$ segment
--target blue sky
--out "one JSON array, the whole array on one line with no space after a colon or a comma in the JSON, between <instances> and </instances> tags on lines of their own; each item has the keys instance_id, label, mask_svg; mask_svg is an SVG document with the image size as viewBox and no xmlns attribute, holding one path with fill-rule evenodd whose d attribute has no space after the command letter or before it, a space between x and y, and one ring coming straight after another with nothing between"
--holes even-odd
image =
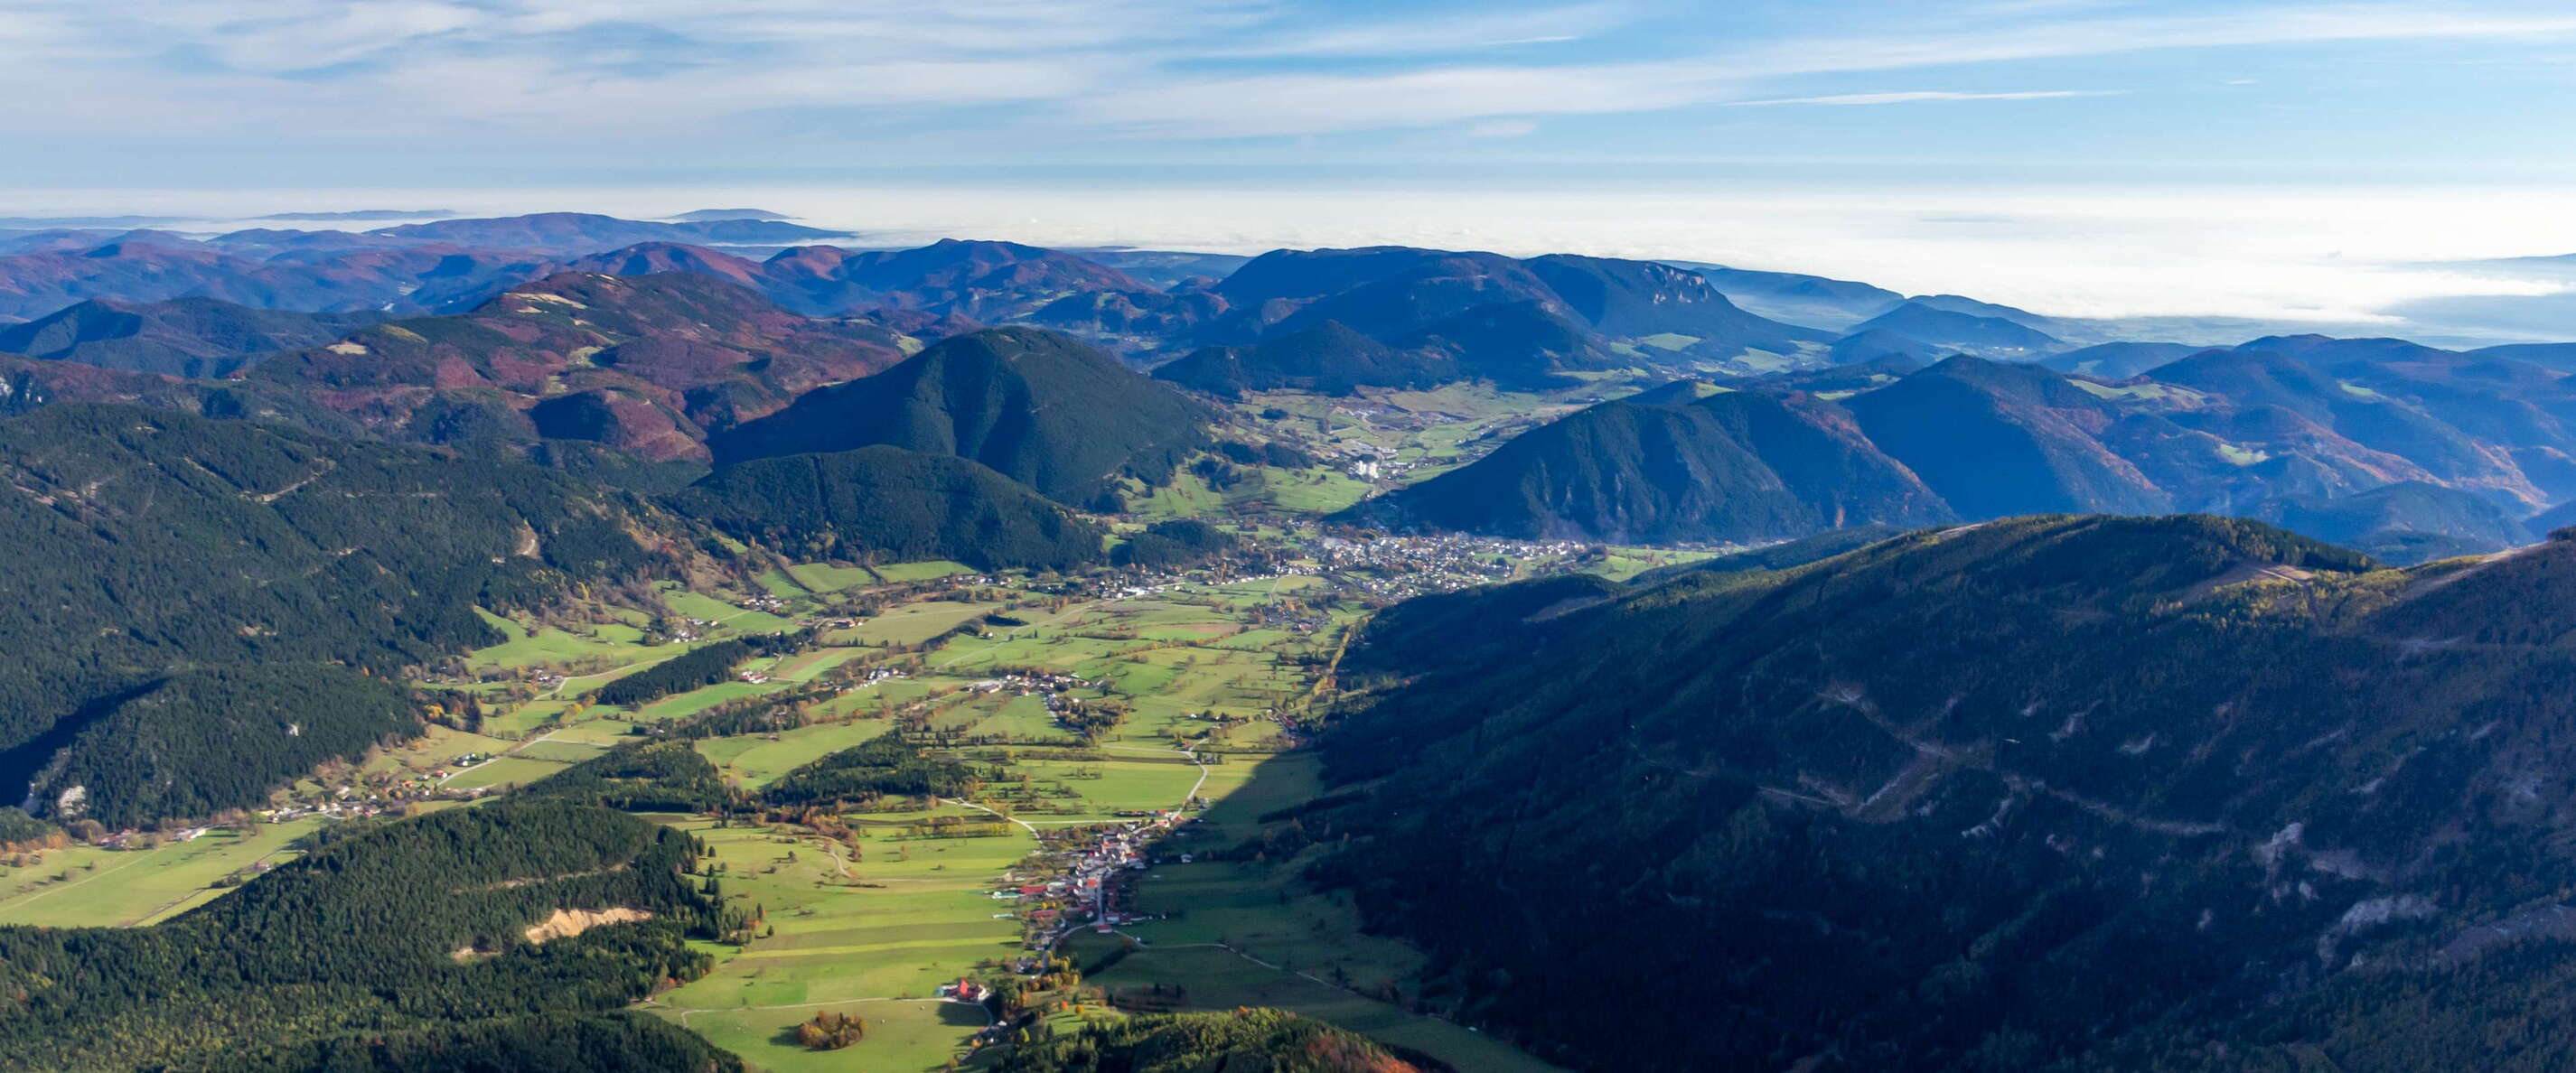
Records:
<instances>
[{"instance_id":1,"label":"blue sky","mask_svg":"<svg viewBox=\"0 0 2576 1073\"><path fill-rule=\"evenodd\" d=\"M1414 179L1495 185L1722 177L1858 186L1906 181L2191 184L2552 182L2576 158L2576 6L2503 0L2393 4L2000 0L1488 3L1117 0L783 0L742 3L641 0L0 0L0 132L11 144L0 187L408 183L448 185L874 176L1012 178L1044 183Z\"/></svg>"}]
</instances>

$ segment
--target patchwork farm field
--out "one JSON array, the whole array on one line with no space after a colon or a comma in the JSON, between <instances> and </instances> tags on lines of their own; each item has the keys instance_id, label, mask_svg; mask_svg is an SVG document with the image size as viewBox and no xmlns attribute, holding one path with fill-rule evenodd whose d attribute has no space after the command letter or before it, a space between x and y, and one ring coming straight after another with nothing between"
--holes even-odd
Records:
<instances>
[{"instance_id":1,"label":"patchwork farm field","mask_svg":"<svg viewBox=\"0 0 2576 1073\"><path fill-rule=\"evenodd\" d=\"M676 733L741 795L757 794L802 768L890 736L978 773L965 799L889 797L866 810L734 817L655 815L705 844L708 877L754 926L706 949L715 969L643 1004L766 1070L937 1070L999 1046L986 1005L942 999L942 985L1008 976L1053 952L1083 962L1130 939L1060 926L1063 893L1025 894L1064 872L1067 849L1158 816L1189 815L1152 870L1128 873L1124 932L1143 944L1097 976L1042 1000L1042 1025L1121 1016L1100 991L1183 983L1197 1005L1272 1004L1305 1012L1472 1069L1543 1068L1485 1039L1372 996L1403 995L1421 959L1399 943L1360 935L1348 906L1298 885L1292 862L1177 863L1258 834L1258 816L1320 793L1313 762L1283 725L1360 612L1328 606L1339 590L1324 578L1293 574L1066 593L946 564L804 565L764 572L745 591L660 589L658 607L592 607L587 619L486 616L502 639L427 681L448 724L297 785L286 807L414 798L409 808L447 807L529 786L623 745ZM0 870L0 923L136 926L217 898L244 869L288 859L325 818L309 815L243 836L222 829L158 848L49 850L38 865ZM598 690L705 645L786 635L798 641L737 663L722 678L623 704L601 703ZM863 1017L867 1036L846 1051L810 1052L795 1042L794 1026L824 1011ZM755 732L725 732L707 720L762 713Z\"/></svg>"}]
</instances>

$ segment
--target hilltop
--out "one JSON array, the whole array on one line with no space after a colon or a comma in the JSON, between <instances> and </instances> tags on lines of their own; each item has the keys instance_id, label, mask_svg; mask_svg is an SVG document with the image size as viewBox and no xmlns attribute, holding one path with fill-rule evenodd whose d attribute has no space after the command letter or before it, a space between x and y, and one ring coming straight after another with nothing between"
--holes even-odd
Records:
<instances>
[{"instance_id":1,"label":"hilltop","mask_svg":"<svg viewBox=\"0 0 2576 1073\"><path fill-rule=\"evenodd\" d=\"M1950 519L1952 510L1911 472L1874 449L1849 417L1827 405L1745 391L1701 391L1689 383L1594 406L1515 438L1477 462L1354 509L1344 520L1467 531L1525 539L1575 538L1637 543L1701 540L1773 541L1866 520L1916 526Z\"/></svg>"},{"instance_id":2,"label":"hilltop","mask_svg":"<svg viewBox=\"0 0 2576 1073\"><path fill-rule=\"evenodd\" d=\"M1088 501L1124 473L1156 480L1168 475L1184 451L1203 443L1210 414L1199 405L1072 338L1032 328L1003 328L980 331L943 341L877 375L808 392L785 410L719 434L709 443L720 466L782 455L837 452L878 443L971 459L1062 502Z\"/></svg>"}]
</instances>

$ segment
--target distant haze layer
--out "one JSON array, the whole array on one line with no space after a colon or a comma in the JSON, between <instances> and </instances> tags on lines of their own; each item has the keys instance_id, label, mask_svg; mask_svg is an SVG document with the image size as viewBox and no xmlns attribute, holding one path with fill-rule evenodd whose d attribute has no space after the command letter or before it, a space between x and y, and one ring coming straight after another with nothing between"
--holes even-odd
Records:
<instances>
[{"instance_id":1,"label":"distant haze layer","mask_svg":"<svg viewBox=\"0 0 2576 1073\"><path fill-rule=\"evenodd\" d=\"M0 194L0 215L146 214L220 225L270 213L344 211L405 204L451 204L459 214L490 215L563 209L657 218L720 204L762 204L819 226L852 228L866 245L915 245L940 237L1000 238L1048 246L1114 245L1249 253L1273 248L1399 244L1529 254L1552 252L1702 261L1857 279L1911 293L1960 292L2057 316L2247 318L2409 334L2576 339L2576 321L2555 332L2548 316L2507 329L2425 315L2479 300L2551 303L2576 293L2576 271L2445 263L2576 253L2576 191L2475 187L2175 188L1886 186L1829 190L1652 184L1462 189L1377 182L1364 186L1128 188L1029 184L869 186L729 186L535 190L22 191Z\"/></svg>"}]
</instances>

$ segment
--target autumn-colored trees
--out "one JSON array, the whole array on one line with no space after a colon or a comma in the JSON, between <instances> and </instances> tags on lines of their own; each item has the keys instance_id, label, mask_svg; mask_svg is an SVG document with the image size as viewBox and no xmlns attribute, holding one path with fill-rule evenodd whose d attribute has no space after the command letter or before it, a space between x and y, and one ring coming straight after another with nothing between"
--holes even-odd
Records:
<instances>
[{"instance_id":1,"label":"autumn-colored trees","mask_svg":"<svg viewBox=\"0 0 2576 1073\"><path fill-rule=\"evenodd\" d=\"M865 1034L865 1023L860 1017L825 1011L816 1014L812 1019L797 1026L795 1033L798 1042L809 1049L821 1051L842 1049L861 1041Z\"/></svg>"}]
</instances>

